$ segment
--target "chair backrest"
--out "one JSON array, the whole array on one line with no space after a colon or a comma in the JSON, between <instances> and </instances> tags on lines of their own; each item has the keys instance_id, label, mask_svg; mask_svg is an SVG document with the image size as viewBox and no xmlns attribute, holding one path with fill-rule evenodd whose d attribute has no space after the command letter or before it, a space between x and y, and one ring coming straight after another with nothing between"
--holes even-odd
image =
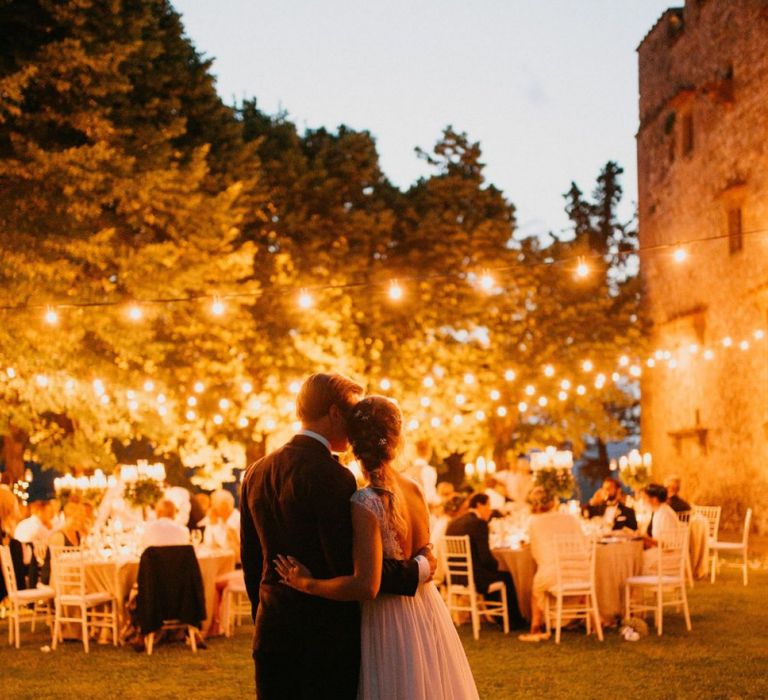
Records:
<instances>
[{"instance_id":1,"label":"chair backrest","mask_svg":"<svg viewBox=\"0 0 768 700\"><path fill-rule=\"evenodd\" d=\"M17 592L17 586L15 572L10 550L8 546L2 545L4 546L0 546L0 566L2 569L2 574L9 597Z\"/></svg>"},{"instance_id":2,"label":"chair backrest","mask_svg":"<svg viewBox=\"0 0 768 700\"><path fill-rule=\"evenodd\" d=\"M473 572L470 539L468 535L462 536L444 536L441 549L448 587L453 585L475 587Z\"/></svg>"},{"instance_id":3,"label":"chair backrest","mask_svg":"<svg viewBox=\"0 0 768 700\"><path fill-rule=\"evenodd\" d=\"M675 577L681 580L685 580L685 569L688 553L689 527L682 527L675 532L664 533L658 540L658 573L663 576Z\"/></svg>"},{"instance_id":4,"label":"chair backrest","mask_svg":"<svg viewBox=\"0 0 768 700\"><path fill-rule=\"evenodd\" d=\"M743 534L743 546L746 548L748 544L752 515L752 509L748 508L745 515L745 518Z\"/></svg>"},{"instance_id":5,"label":"chair backrest","mask_svg":"<svg viewBox=\"0 0 768 700\"><path fill-rule=\"evenodd\" d=\"M685 511L681 511L677 512L677 516L680 522L688 524L691 518L692 512L690 509Z\"/></svg>"},{"instance_id":6,"label":"chair backrest","mask_svg":"<svg viewBox=\"0 0 768 700\"><path fill-rule=\"evenodd\" d=\"M592 582L594 575L594 566L596 542L592 541L580 534L573 535L560 535L555 537L556 565L557 582L558 586L569 583L584 582Z\"/></svg>"},{"instance_id":7,"label":"chair backrest","mask_svg":"<svg viewBox=\"0 0 768 700\"><path fill-rule=\"evenodd\" d=\"M706 519L708 523L708 534L711 539L717 540L719 529L719 525L722 507L720 506L704 506L694 505L692 511L695 516L700 516Z\"/></svg>"},{"instance_id":8,"label":"chair backrest","mask_svg":"<svg viewBox=\"0 0 768 700\"><path fill-rule=\"evenodd\" d=\"M79 547L71 546L50 546L52 573L51 578L57 596L66 595L84 596L86 592L85 565L83 550Z\"/></svg>"}]
</instances>

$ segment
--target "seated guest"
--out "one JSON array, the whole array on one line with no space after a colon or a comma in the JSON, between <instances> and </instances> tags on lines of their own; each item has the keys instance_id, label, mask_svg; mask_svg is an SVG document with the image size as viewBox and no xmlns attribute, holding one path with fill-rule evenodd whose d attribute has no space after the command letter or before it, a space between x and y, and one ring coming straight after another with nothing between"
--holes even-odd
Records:
<instances>
[{"instance_id":1,"label":"seated guest","mask_svg":"<svg viewBox=\"0 0 768 700\"><path fill-rule=\"evenodd\" d=\"M204 543L211 548L230 549L235 553L238 561L240 554L240 513L234 506L234 498L230 492L221 489L214 491L211 495L211 505L208 513L204 536Z\"/></svg>"},{"instance_id":2,"label":"seated guest","mask_svg":"<svg viewBox=\"0 0 768 700\"><path fill-rule=\"evenodd\" d=\"M529 528L529 534L531 553L537 566L532 588L532 612L530 633L519 636L521 641L537 642L547 638L544 628L544 614L547 591L557 583L557 561L556 538L562 535L582 535L581 526L577 518L569 513L563 513L556 510L556 496L538 485L532 489L528 498L532 512Z\"/></svg>"},{"instance_id":3,"label":"seated guest","mask_svg":"<svg viewBox=\"0 0 768 700\"><path fill-rule=\"evenodd\" d=\"M175 521L177 510L174 502L169 499L161 499L155 507L156 520L146 523L144 527L144 532L141 539L141 550L151 546L162 546L185 545L190 543L189 529Z\"/></svg>"},{"instance_id":4,"label":"seated guest","mask_svg":"<svg viewBox=\"0 0 768 700\"><path fill-rule=\"evenodd\" d=\"M187 527L191 529L201 529L205 527L205 520L207 512L210 507L210 499L208 495L204 493L199 493L192 496L190 502L190 512Z\"/></svg>"},{"instance_id":5,"label":"seated guest","mask_svg":"<svg viewBox=\"0 0 768 700\"><path fill-rule=\"evenodd\" d=\"M456 518L449 523L446 529L446 536L469 536L472 559L472 566L477 592L485 595L494 596L498 594L488 594L488 588L493 583L499 581L504 583L507 592L508 620L511 627L519 627L525 624L519 612L513 579L508 571L499 571L499 563L490 551L488 522L492 514L492 510L489 497L482 493L473 495L469 500L469 509L467 513Z\"/></svg>"},{"instance_id":6,"label":"seated guest","mask_svg":"<svg viewBox=\"0 0 768 700\"><path fill-rule=\"evenodd\" d=\"M74 501L69 501L64 507L63 511L64 517L64 523L61 528L53 532L50 536L48 542L49 547L54 546L79 546L83 536L87 531L86 512L82 504Z\"/></svg>"},{"instance_id":7,"label":"seated guest","mask_svg":"<svg viewBox=\"0 0 768 700\"><path fill-rule=\"evenodd\" d=\"M664 483L668 495L667 502L672 509L677 513L689 511L691 510L690 504L684 500L678 495L681 488L681 481L679 477L675 476L668 476Z\"/></svg>"},{"instance_id":8,"label":"seated guest","mask_svg":"<svg viewBox=\"0 0 768 700\"><path fill-rule=\"evenodd\" d=\"M506 497L506 487L495 478L490 476L485 478L485 488L484 493L489 497L492 510L500 512L504 509L507 498Z\"/></svg>"},{"instance_id":9,"label":"seated guest","mask_svg":"<svg viewBox=\"0 0 768 700\"><path fill-rule=\"evenodd\" d=\"M644 555L643 574L654 573L656 558L653 548L657 547L659 539L666 535L677 532L680 527L680 522L675 512L666 501L668 497L666 488L659 484L651 483L642 492L643 496L653 513L644 541Z\"/></svg>"},{"instance_id":10,"label":"seated guest","mask_svg":"<svg viewBox=\"0 0 768 700\"><path fill-rule=\"evenodd\" d=\"M171 486L166 488L164 498L173 502L176 507L176 512L175 521L183 526L187 526L190 518L191 506L191 494L186 488L179 486Z\"/></svg>"},{"instance_id":11,"label":"seated guest","mask_svg":"<svg viewBox=\"0 0 768 700\"><path fill-rule=\"evenodd\" d=\"M622 494L620 482L612 477L606 477L603 482L602 486L591 498L586 509L589 517L602 517L611 525L612 530L621 530L625 528L636 531L638 526L634 509L625 505L622 501Z\"/></svg>"},{"instance_id":12,"label":"seated guest","mask_svg":"<svg viewBox=\"0 0 768 700\"><path fill-rule=\"evenodd\" d=\"M14 535L15 539L25 544L32 545L46 544L53 530L54 507L52 501L35 501L30 504L30 516L20 522L16 527ZM25 563L29 563L26 558L32 551L32 547L26 547L25 551Z\"/></svg>"}]
</instances>

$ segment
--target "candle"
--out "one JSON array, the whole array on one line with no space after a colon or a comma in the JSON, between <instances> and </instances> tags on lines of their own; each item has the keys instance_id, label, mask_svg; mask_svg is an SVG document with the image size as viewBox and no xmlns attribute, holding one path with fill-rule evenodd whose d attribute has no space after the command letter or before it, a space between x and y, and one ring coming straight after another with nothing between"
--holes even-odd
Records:
<instances>
[{"instance_id":1,"label":"candle","mask_svg":"<svg viewBox=\"0 0 768 700\"><path fill-rule=\"evenodd\" d=\"M474 478L475 471L473 463L470 462L465 465L465 476L470 479Z\"/></svg>"}]
</instances>

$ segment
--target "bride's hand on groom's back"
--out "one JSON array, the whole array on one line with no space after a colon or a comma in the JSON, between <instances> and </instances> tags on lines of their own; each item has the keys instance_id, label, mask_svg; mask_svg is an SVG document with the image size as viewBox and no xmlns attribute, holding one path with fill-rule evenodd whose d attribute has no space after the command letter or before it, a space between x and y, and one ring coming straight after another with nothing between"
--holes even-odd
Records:
<instances>
[{"instance_id":1,"label":"bride's hand on groom's back","mask_svg":"<svg viewBox=\"0 0 768 700\"><path fill-rule=\"evenodd\" d=\"M302 592L309 592L309 585L313 578L312 574L307 567L291 556L278 555L274 562L278 574L281 578L281 583Z\"/></svg>"},{"instance_id":2,"label":"bride's hand on groom's back","mask_svg":"<svg viewBox=\"0 0 768 700\"><path fill-rule=\"evenodd\" d=\"M431 544L427 544L415 553L413 557L420 556L425 557L429 564L430 568L430 581L432 578L436 570L437 564L437 560L433 553Z\"/></svg>"}]
</instances>

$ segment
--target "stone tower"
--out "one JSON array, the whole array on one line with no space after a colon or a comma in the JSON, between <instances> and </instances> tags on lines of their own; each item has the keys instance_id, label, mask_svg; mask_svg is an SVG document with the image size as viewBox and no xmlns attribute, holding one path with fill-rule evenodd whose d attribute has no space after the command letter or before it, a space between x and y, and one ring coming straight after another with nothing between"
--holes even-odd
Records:
<instances>
[{"instance_id":1,"label":"stone tower","mask_svg":"<svg viewBox=\"0 0 768 700\"><path fill-rule=\"evenodd\" d=\"M677 473L683 480L683 497L701 504L722 504L724 524L737 528L748 505L753 508L759 529L768 532L768 0L686 0L684 7L666 11L639 45L640 128L637 135L640 239L643 251L641 269L654 349L664 349L644 368L641 417L643 449L653 452L656 477Z\"/></svg>"}]
</instances>

